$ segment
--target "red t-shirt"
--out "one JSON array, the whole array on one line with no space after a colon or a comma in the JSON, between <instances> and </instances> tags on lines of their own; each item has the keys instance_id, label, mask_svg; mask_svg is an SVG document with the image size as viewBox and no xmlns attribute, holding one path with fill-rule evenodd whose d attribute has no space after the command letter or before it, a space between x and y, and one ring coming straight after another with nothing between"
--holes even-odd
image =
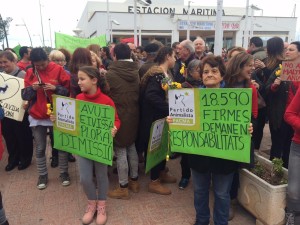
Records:
<instances>
[{"instance_id":1,"label":"red t-shirt","mask_svg":"<svg viewBox=\"0 0 300 225\"><path fill-rule=\"evenodd\" d=\"M17 64L18 67L22 70L26 71L26 68L31 65L31 62L30 61L26 63L20 60Z\"/></svg>"},{"instance_id":2,"label":"red t-shirt","mask_svg":"<svg viewBox=\"0 0 300 225\"><path fill-rule=\"evenodd\" d=\"M95 103L112 106L115 110L115 120L114 124L118 130L120 127L120 125L121 123L119 118L117 112L115 105L112 99L108 96L101 92L100 88L98 88L96 93L93 95L89 95L85 93L81 93L76 96L76 99L85 101Z\"/></svg>"}]
</instances>

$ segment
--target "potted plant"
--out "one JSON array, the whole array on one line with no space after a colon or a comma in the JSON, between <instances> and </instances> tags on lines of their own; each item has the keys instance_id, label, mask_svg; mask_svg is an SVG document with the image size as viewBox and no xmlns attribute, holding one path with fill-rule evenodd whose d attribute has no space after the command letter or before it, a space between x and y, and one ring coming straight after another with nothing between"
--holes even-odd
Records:
<instances>
[{"instance_id":1,"label":"potted plant","mask_svg":"<svg viewBox=\"0 0 300 225\"><path fill-rule=\"evenodd\" d=\"M256 165L251 171L247 169L240 169L240 187L238 196L238 200L241 205L254 216L256 217L256 225L283 225L285 221L286 194L287 184L287 179L288 171L282 167L282 161L278 159L274 159L272 162L257 154L255 154ZM269 172L269 176L266 176L267 171ZM264 179L260 178L258 175L262 176ZM271 184L269 183L277 183L277 185Z\"/></svg>"}]
</instances>

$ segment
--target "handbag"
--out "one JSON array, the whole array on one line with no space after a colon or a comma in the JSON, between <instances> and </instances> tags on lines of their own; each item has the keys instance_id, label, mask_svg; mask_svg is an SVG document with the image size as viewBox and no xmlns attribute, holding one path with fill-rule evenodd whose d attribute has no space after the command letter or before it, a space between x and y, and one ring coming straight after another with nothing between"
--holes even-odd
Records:
<instances>
[{"instance_id":1,"label":"handbag","mask_svg":"<svg viewBox=\"0 0 300 225\"><path fill-rule=\"evenodd\" d=\"M257 91L258 101L258 109L260 109L266 107L266 103L264 99L260 93L258 92Z\"/></svg>"}]
</instances>

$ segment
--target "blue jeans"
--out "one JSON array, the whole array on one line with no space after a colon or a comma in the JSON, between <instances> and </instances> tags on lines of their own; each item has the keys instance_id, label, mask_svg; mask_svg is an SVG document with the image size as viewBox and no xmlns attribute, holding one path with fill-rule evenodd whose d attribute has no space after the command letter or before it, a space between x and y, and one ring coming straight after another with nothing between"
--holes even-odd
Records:
<instances>
[{"instance_id":1,"label":"blue jeans","mask_svg":"<svg viewBox=\"0 0 300 225\"><path fill-rule=\"evenodd\" d=\"M214 200L214 209L213 216L215 225L228 225L228 221L230 204L230 190L233 178L234 172L226 175L210 173L200 173L192 169L192 176L194 188L194 205L196 212L196 220L195 225L208 225L210 220L209 197L209 190L212 179L214 195L215 202Z\"/></svg>"}]
</instances>

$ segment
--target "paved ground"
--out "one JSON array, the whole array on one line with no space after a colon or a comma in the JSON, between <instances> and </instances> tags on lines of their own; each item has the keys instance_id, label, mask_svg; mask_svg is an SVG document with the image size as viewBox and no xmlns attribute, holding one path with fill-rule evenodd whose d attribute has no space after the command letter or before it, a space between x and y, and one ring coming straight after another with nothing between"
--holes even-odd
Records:
<instances>
[{"instance_id":1,"label":"paved ground","mask_svg":"<svg viewBox=\"0 0 300 225\"><path fill-rule=\"evenodd\" d=\"M5 209L11 225L81 225L81 218L85 208L86 198L79 182L79 175L76 163L71 163L69 170L72 180L72 184L68 187L62 187L58 179L59 171L50 167L50 160L48 160L49 176L49 183L47 189L41 191L36 188L37 176L35 159L29 168L23 171L14 170L10 172L5 172L4 169L7 163L7 154L5 154L3 159L0 163L0 189L3 195ZM140 176L141 190L138 194L131 193L131 200L120 200L108 199L107 204L108 220L107 225L186 225L193 224L195 214L193 204L193 199L192 184L190 183L187 189L183 191L178 189L177 184L169 185L173 193L169 196L161 196L147 192L147 185L150 178L141 172ZM255 218L238 205L236 216L229 224L232 225L255 225ZM179 159L168 161L168 166L173 175L180 179L180 168ZM270 147L270 139L268 129L265 129L265 136L261 147L262 153L267 154ZM112 173L112 168L110 168L110 187L113 188L117 183L117 175ZM48 156L51 148L48 144Z\"/></svg>"}]
</instances>

